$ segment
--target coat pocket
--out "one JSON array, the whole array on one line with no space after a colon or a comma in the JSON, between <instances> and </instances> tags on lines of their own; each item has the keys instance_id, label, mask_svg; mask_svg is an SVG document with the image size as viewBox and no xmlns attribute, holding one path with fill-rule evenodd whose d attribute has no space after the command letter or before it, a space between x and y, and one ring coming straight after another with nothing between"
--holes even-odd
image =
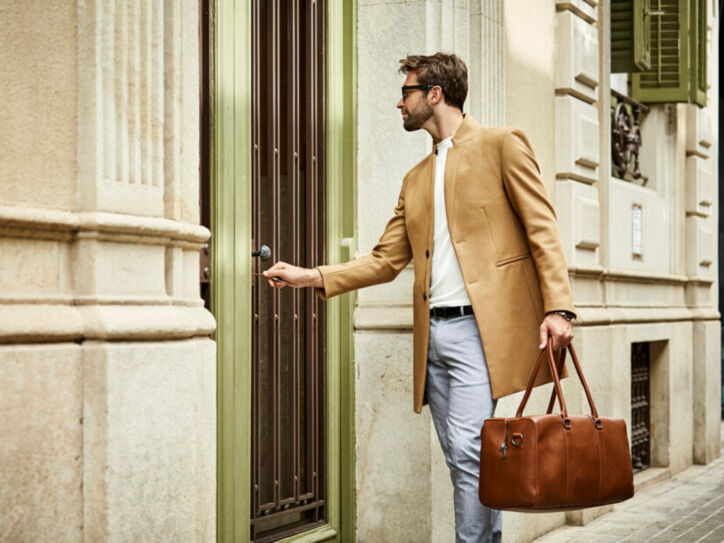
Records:
<instances>
[{"instance_id":1,"label":"coat pocket","mask_svg":"<svg viewBox=\"0 0 724 543\"><path fill-rule=\"evenodd\" d=\"M531 257L531 253L525 253L516 256L500 260L495 263L496 267L500 267Z\"/></svg>"},{"instance_id":2,"label":"coat pocket","mask_svg":"<svg viewBox=\"0 0 724 543\"><path fill-rule=\"evenodd\" d=\"M510 209L486 209L486 206L481 206L483 220L497 257L496 266L503 265L521 259L530 254L530 250L524 229L518 218L514 215Z\"/></svg>"}]
</instances>

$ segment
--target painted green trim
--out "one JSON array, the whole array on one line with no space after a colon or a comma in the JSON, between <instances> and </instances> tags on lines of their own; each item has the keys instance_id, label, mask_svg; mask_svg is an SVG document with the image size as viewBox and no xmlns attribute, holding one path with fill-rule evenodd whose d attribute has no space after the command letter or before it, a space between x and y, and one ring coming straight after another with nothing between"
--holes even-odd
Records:
<instances>
[{"instance_id":1,"label":"painted green trim","mask_svg":"<svg viewBox=\"0 0 724 543\"><path fill-rule=\"evenodd\" d=\"M250 421L251 397L251 297L250 255L251 251L251 215L248 211L251 200L251 97L249 83L251 77L250 4L243 0L218 0L212 4L214 27L213 42L212 153L211 192L212 210L212 310L217 320L216 336L217 350L217 542L249 541L251 430Z\"/></svg>"},{"instance_id":2,"label":"painted green trim","mask_svg":"<svg viewBox=\"0 0 724 543\"><path fill-rule=\"evenodd\" d=\"M679 2L677 15L679 27L678 35L679 43L679 52L678 57L672 60L663 56L663 51L660 44L651 49L651 69L644 72L637 72L632 74L632 98L638 101L646 103L685 102L689 100L690 59L688 34L689 30L689 19L688 2ZM661 81L663 72L674 70L678 70L679 76L676 84ZM658 36L664 31L662 17L649 17L649 23L651 27L656 26Z\"/></svg>"},{"instance_id":3,"label":"painted green trim","mask_svg":"<svg viewBox=\"0 0 724 543\"><path fill-rule=\"evenodd\" d=\"M708 48L707 39L707 4L706 0L690 0L690 27L689 38L690 42L689 46L690 54L690 102L698 105L705 108L707 104L707 52Z\"/></svg>"},{"instance_id":4,"label":"painted green trim","mask_svg":"<svg viewBox=\"0 0 724 543\"><path fill-rule=\"evenodd\" d=\"M651 0L633 0L633 19L632 23L633 27L633 61L635 71L645 71L651 69L651 25L650 21L651 17Z\"/></svg>"},{"instance_id":5,"label":"painted green trim","mask_svg":"<svg viewBox=\"0 0 724 543\"><path fill-rule=\"evenodd\" d=\"M325 541L337 542L341 540L337 531L329 525L325 525L318 528L287 538L281 540L277 543L315 543Z\"/></svg>"},{"instance_id":6,"label":"painted green trim","mask_svg":"<svg viewBox=\"0 0 724 543\"><path fill-rule=\"evenodd\" d=\"M341 164L329 164L336 167L335 174L328 174L328 186L334 184L340 187L340 197L335 203L328 199L328 207L333 205L342 210L342 215L339 219L340 238L336 240L329 239L328 254L332 255L331 244L337 241L339 249L338 262L353 260L357 248L356 215L355 199L357 191L356 183L357 145L356 137L357 131L356 103L357 81L357 36L356 32L357 2L340 2L344 7L340 9L342 21L330 26L329 37L342 47L342 65L328 71L328 81L339 86L334 96L335 105L341 105L341 136L337 141L328 136L329 144L341 147ZM340 332L340 379L341 401L340 406L341 422L341 505L342 509L341 528L341 541L354 541L356 537L356 471L355 448L356 433L355 418L354 322L353 315L356 298L356 292L340 296L339 328ZM330 104L332 93L328 92Z\"/></svg>"},{"instance_id":7,"label":"painted green trim","mask_svg":"<svg viewBox=\"0 0 724 543\"><path fill-rule=\"evenodd\" d=\"M340 258L340 242L344 235L342 224L344 211L340 205L343 194L342 174L344 166L342 135L344 124L344 78L340 75L344 72L343 43L343 3L328 0L327 4L326 113L326 149L327 163L326 175L327 221L326 244L327 262L338 262ZM327 375L327 483L327 518L329 526L339 533L341 525L341 473L342 469L341 446L342 421L341 416L342 355L341 348L343 340L340 325L344 301L338 297L327 301L326 359Z\"/></svg>"},{"instance_id":8,"label":"painted green trim","mask_svg":"<svg viewBox=\"0 0 724 543\"><path fill-rule=\"evenodd\" d=\"M217 0L213 6L214 38L212 128L212 310L216 318L218 419L217 492L217 540L221 542L246 542L250 541L251 419L251 278L250 274L251 222L251 22L250 3L243 0ZM355 251L355 138L356 40L355 33L356 7L354 3L329 0L327 6L327 262L332 263L352 259ZM283 540L304 543L322 541L354 541L355 503L353 319L354 295L349 294L327 301L328 524Z\"/></svg>"}]
</instances>

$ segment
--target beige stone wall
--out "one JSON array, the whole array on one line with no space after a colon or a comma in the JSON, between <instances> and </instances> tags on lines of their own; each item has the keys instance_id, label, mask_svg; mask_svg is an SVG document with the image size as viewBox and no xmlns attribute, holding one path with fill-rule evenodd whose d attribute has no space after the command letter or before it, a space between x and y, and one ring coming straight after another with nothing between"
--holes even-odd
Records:
<instances>
[{"instance_id":1,"label":"beige stone wall","mask_svg":"<svg viewBox=\"0 0 724 543\"><path fill-rule=\"evenodd\" d=\"M67 0L54 2L35 0L19 2L4 0L0 4L0 74L0 94L3 98L0 104L0 177L0 205L21 205L68 210L74 209L76 184L77 20L76 2Z\"/></svg>"},{"instance_id":2,"label":"beige stone wall","mask_svg":"<svg viewBox=\"0 0 724 543\"><path fill-rule=\"evenodd\" d=\"M0 422L0 540L57 541L214 540L216 517L216 443L215 344L208 337L215 324L199 297L198 253L209 232L198 224L198 2L129 2L92 0L84 2L0 2L0 59L2 63L0 119L0 267L0 411L8 415Z\"/></svg>"},{"instance_id":3,"label":"beige stone wall","mask_svg":"<svg viewBox=\"0 0 724 543\"><path fill-rule=\"evenodd\" d=\"M144 342L88 342L84 343L83 462L84 524L86 536L90 541L130 541L148 539L159 541L213 541L216 529L215 454L216 436L215 367L215 344L207 338L150 345Z\"/></svg>"},{"instance_id":4,"label":"beige stone wall","mask_svg":"<svg viewBox=\"0 0 724 543\"><path fill-rule=\"evenodd\" d=\"M3 437L0 447L0 541L81 541L83 536L83 376L81 347L74 343L58 343L50 345L0 345L0 403L3 415L0 419L0 432Z\"/></svg>"}]
</instances>

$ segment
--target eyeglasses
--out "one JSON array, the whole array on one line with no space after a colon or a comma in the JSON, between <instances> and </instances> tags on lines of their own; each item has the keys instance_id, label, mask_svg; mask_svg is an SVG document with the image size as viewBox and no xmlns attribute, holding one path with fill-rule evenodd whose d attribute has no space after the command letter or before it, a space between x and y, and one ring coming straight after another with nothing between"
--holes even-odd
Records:
<instances>
[{"instance_id":1,"label":"eyeglasses","mask_svg":"<svg viewBox=\"0 0 724 543\"><path fill-rule=\"evenodd\" d=\"M402 96L402 100L405 101L407 97L407 91L418 90L428 90L437 85L435 84L428 84L426 85L416 85L402 86L401 89Z\"/></svg>"}]
</instances>

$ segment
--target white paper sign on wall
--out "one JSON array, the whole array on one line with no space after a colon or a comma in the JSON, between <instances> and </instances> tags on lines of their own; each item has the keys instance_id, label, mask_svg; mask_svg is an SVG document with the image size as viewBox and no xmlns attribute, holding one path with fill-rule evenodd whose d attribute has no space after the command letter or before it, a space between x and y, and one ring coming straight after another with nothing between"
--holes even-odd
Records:
<instances>
[{"instance_id":1,"label":"white paper sign on wall","mask_svg":"<svg viewBox=\"0 0 724 543\"><path fill-rule=\"evenodd\" d=\"M633 204L632 211L632 245L633 249L632 252L634 257L642 257L642 208L641 204Z\"/></svg>"}]
</instances>

